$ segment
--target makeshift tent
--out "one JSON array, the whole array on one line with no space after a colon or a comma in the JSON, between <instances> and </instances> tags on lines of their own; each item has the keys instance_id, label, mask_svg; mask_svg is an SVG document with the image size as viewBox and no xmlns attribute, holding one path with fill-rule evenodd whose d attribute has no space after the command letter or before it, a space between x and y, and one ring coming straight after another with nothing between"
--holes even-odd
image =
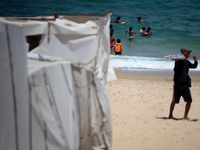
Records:
<instances>
[{"instance_id":1,"label":"makeshift tent","mask_svg":"<svg viewBox=\"0 0 200 150\"><path fill-rule=\"evenodd\" d=\"M84 23L73 22L59 17L58 21L31 21L27 20L23 21L19 20L10 21L5 18L0 18L0 43L1 49L0 54L1 68L0 81L1 79L0 108L0 119L4 122L0 124L0 134L3 139L0 144L2 149L11 150L56 150L60 149L79 150L87 150L95 147L111 149L112 137L111 117L108 97L105 86L109 71L113 73L109 80L116 79L113 68L109 66L109 32L110 14L100 17L95 21L88 21ZM37 46L28 55L29 59L27 64L26 52L30 50L30 45L25 41L30 36L40 37L40 41Z\"/></svg>"}]
</instances>

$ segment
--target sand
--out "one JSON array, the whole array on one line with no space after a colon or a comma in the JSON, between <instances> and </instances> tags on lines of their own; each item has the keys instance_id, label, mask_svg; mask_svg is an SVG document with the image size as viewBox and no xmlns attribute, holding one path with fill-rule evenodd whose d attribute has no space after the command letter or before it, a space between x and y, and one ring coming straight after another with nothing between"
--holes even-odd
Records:
<instances>
[{"instance_id":1,"label":"sand","mask_svg":"<svg viewBox=\"0 0 200 150\"><path fill-rule=\"evenodd\" d=\"M112 149L115 150L200 150L200 81L200 77L192 77L192 85L191 90L193 101L189 114L190 119L199 119L198 121L193 121L181 120L183 116L185 107L185 103L181 97L180 103L175 106L174 113L174 117L177 119L168 119L170 103L171 103L173 88L173 77L161 76L139 75L120 73L122 72L116 72L118 79L114 81L108 82L106 85L110 101L112 117L113 137L113 143Z\"/></svg>"}]
</instances>

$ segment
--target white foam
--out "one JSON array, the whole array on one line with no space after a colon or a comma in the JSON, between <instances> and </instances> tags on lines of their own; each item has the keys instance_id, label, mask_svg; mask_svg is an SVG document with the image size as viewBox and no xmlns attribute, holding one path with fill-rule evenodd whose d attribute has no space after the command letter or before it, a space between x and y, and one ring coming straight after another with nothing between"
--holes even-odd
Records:
<instances>
[{"instance_id":1,"label":"white foam","mask_svg":"<svg viewBox=\"0 0 200 150\"><path fill-rule=\"evenodd\" d=\"M133 68L150 69L171 69L171 71L174 67L174 61L172 60L167 60L163 58L144 57L132 56L124 56L126 55L121 56L111 55L110 58L111 66L112 64L113 68ZM193 70L200 71L200 66ZM193 64L193 60L188 60L192 62Z\"/></svg>"}]
</instances>

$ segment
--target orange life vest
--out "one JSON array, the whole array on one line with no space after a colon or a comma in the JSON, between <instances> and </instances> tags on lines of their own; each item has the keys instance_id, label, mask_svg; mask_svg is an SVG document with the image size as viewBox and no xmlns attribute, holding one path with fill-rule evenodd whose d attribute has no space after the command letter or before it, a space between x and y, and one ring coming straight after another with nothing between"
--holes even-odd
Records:
<instances>
[{"instance_id":1,"label":"orange life vest","mask_svg":"<svg viewBox=\"0 0 200 150\"><path fill-rule=\"evenodd\" d=\"M120 52L121 50L121 43L115 43L115 50L116 52Z\"/></svg>"}]
</instances>

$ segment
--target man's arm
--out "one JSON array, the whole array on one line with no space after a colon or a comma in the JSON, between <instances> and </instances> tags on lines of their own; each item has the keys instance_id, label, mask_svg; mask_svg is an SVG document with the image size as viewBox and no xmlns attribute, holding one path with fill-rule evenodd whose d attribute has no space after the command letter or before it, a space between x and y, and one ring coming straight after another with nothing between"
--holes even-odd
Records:
<instances>
[{"instance_id":1,"label":"man's arm","mask_svg":"<svg viewBox=\"0 0 200 150\"><path fill-rule=\"evenodd\" d=\"M193 57L194 61L197 61L197 56L195 54Z\"/></svg>"},{"instance_id":2,"label":"man's arm","mask_svg":"<svg viewBox=\"0 0 200 150\"><path fill-rule=\"evenodd\" d=\"M196 68L198 65L197 56L195 55L194 54L193 58L195 62L193 63L195 64L191 64L191 62L189 67L192 68Z\"/></svg>"}]
</instances>

